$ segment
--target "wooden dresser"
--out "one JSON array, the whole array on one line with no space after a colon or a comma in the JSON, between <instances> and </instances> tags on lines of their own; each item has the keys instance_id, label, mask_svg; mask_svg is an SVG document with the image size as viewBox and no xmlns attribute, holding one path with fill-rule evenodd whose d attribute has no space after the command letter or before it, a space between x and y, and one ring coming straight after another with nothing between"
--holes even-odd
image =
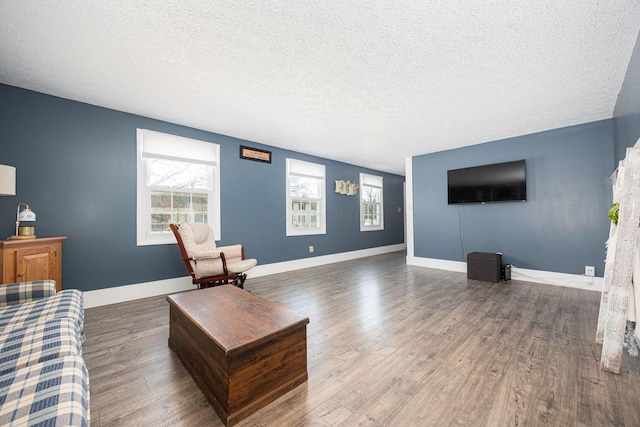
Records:
<instances>
[{"instance_id":1,"label":"wooden dresser","mask_svg":"<svg viewBox=\"0 0 640 427\"><path fill-rule=\"evenodd\" d=\"M51 279L56 280L56 292L62 291L62 243L68 237L51 237L49 238L41 238L21 240L8 240L0 241L0 273L1 283L7 283Z\"/></svg>"}]
</instances>

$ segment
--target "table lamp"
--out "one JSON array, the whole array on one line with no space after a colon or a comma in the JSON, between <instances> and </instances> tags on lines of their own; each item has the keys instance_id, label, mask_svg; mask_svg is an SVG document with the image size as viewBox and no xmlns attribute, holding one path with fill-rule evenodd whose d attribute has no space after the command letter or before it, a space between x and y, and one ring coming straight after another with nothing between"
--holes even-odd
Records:
<instances>
[{"instance_id":1,"label":"table lamp","mask_svg":"<svg viewBox=\"0 0 640 427\"><path fill-rule=\"evenodd\" d=\"M36 238L35 231L35 224L31 224L27 225L21 224L21 222L28 222L35 223L36 219L36 214L29 207L26 203L20 203L17 208L16 223L16 235L11 237L11 239L32 239ZM23 210L20 208L23 207Z\"/></svg>"}]
</instances>

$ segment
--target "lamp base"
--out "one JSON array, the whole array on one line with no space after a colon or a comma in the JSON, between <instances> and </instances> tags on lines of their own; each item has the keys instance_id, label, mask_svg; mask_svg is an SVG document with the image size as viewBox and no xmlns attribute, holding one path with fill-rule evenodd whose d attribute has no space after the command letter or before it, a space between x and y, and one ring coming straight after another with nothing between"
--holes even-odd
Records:
<instances>
[{"instance_id":1,"label":"lamp base","mask_svg":"<svg viewBox=\"0 0 640 427\"><path fill-rule=\"evenodd\" d=\"M24 235L12 235L14 236L10 236L10 240L20 240L35 239L36 237L36 235L28 235L22 236Z\"/></svg>"}]
</instances>

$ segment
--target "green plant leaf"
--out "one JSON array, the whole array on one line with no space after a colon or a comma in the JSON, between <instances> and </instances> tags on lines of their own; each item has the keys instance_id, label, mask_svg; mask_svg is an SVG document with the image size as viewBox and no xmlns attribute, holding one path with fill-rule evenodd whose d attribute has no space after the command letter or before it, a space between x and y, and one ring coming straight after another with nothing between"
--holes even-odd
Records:
<instances>
[{"instance_id":1,"label":"green plant leaf","mask_svg":"<svg viewBox=\"0 0 640 427\"><path fill-rule=\"evenodd\" d=\"M610 208L608 212L608 218L616 225L618 225L618 219L620 203L614 203Z\"/></svg>"}]
</instances>

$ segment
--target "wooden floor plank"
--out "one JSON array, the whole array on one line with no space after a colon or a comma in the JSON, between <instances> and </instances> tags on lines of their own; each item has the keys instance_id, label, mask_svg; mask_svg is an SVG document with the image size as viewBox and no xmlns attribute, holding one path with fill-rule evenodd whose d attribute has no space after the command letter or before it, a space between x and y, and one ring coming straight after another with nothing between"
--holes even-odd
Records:
<instances>
[{"instance_id":1,"label":"wooden floor plank","mask_svg":"<svg viewBox=\"0 0 640 427\"><path fill-rule=\"evenodd\" d=\"M622 375L609 374L598 369L601 346L594 343L600 295L596 292L514 281L494 283L467 280L464 274L405 265L405 254L400 252L246 280L245 289L309 317L308 333L308 381L241 422L239 426L388 426L471 425L477 426L598 425L640 426L640 412L635 409L640 399L640 360L624 354ZM168 349L168 305L163 296L86 310L84 355L90 374L92 425L219 426L223 425L177 357Z\"/></svg>"}]
</instances>

